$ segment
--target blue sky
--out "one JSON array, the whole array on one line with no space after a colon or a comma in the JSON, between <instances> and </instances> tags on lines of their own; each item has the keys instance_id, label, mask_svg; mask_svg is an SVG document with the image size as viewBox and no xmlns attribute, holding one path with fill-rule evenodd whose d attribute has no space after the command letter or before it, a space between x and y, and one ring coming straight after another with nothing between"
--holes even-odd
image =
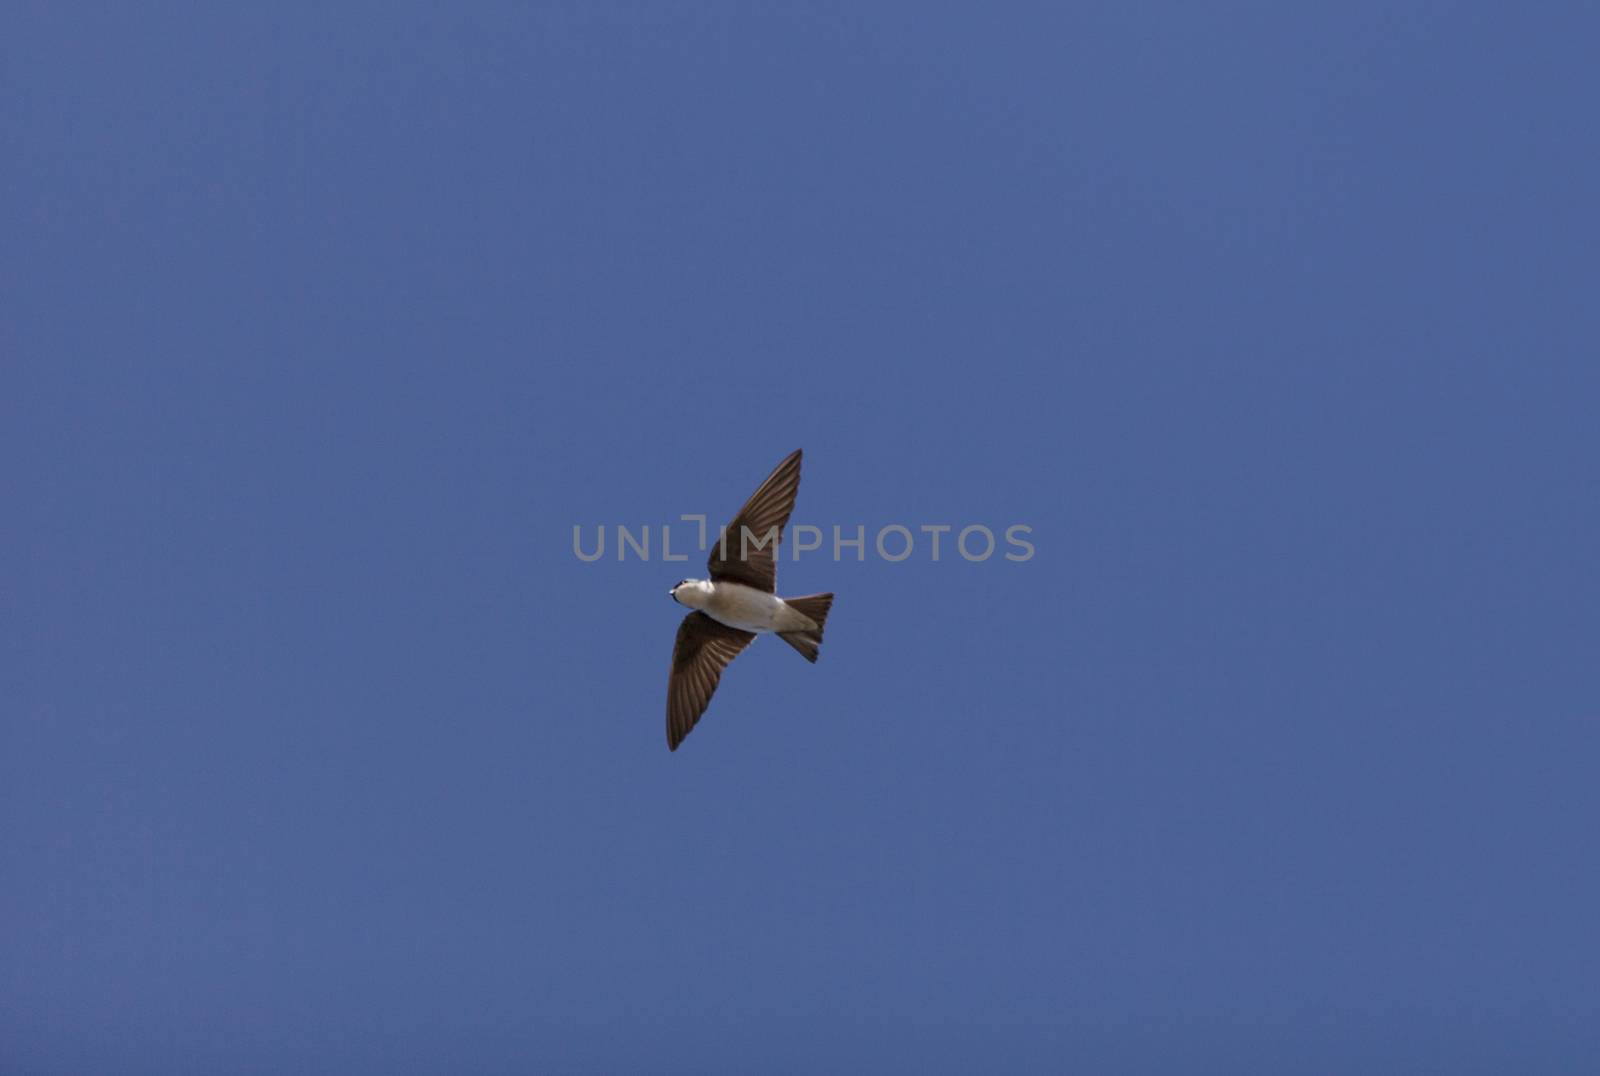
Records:
<instances>
[{"instance_id":1,"label":"blue sky","mask_svg":"<svg viewBox=\"0 0 1600 1076\"><path fill-rule=\"evenodd\" d=\"M1597 1055L1599 513L1595 14L1581 6L1429 5L527 5L8 5L4 11L0 525L0 1066L13 1073L415 1072L1573 1072ZM783 561L779 591L838 593L819 665L763 639L733 665L706 719L676 755L664 747L664 679L680 610L664 592L698 564L575 559L571 527L727 517L787 451L807 452L796 520L824 526L1030 525L1032 560Z\"/></svg>"}]
</instances>

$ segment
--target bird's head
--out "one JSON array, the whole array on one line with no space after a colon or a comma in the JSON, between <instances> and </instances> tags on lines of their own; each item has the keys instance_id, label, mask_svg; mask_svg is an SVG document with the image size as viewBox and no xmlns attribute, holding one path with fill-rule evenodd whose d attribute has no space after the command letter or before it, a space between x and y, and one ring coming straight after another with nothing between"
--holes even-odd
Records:
<instances>
[{"instance_id":1,"label":"bird's head","mask_svg":"<svg viewBox=\"0 0 1600 1076\"><path fill-rule=\"evenodd\" d=\"M674 585L669 591L670 596L681 604L688 605L695 608L699 608L701 604L700 600L707 588L707 581L686 579Z\"/></svg>"}]
</instances>

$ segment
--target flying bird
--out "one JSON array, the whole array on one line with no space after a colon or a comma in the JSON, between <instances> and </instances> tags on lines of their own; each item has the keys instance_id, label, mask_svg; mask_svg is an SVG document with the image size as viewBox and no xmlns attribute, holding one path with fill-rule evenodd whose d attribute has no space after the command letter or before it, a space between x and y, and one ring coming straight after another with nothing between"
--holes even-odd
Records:
<instances>
[{"instance_id":1,"label":"flying bird","mask_svg":"<svg viewBox=\"0 0 1600 1076\"><path fill-rule=\"evenodd\" d=\"M703 715L726 667L761 633L775 633L809 661L816 662L833 596L830 592L785 599L775 596L776 552L798 492L802 451L797 449L780 463L744 505L713 546L708 564L710 579L681 581L668 591L674 600L693 609L682 621L675 642L667 696L667 736L670 750L675 751Z\"/></svg>"}]
</instances>

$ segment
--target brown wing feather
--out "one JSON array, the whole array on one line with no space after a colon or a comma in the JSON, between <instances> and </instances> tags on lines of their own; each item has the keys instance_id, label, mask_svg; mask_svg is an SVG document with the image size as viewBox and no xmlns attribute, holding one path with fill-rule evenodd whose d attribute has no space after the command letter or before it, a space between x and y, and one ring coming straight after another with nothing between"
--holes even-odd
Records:
<instances>
[{"instance_id":1,"label":"brown wing feather","mask_svg":"<svg viewBox=\"0 0 1600 1076\"><path fill-rule=\"evenodd\" d=\"M755 634L723 625L697 610L684 617L677 634L669 679L667 707L667 732L669 749L674 751L698 722L718 685L723 669L755 638Z\"/></svg>"},{"instance_id":2,"label":"brown wing feather","mask_svg":"<svg viewBox=\"0 0 1600 1076\"><path fill-rule=\"evenodd\" d=\"M782 533L792 512L798 490L802 452L798 448L780 463L745 504L726 529L726 538L714 542L708 565L712 581L740 583L770 593L775 591L775 557ZM765 541L770 531L775 537L762 548L755 548L755 543ZM748 528L753 539L750 543L743 542L743 528Z\"/></svg>"}]
</instances>

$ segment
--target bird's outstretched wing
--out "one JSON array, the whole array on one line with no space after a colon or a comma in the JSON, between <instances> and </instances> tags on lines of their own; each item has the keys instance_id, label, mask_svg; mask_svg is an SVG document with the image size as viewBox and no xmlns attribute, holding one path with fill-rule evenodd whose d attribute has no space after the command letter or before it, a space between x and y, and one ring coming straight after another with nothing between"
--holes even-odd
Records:
<instances>
[{"instance_id":1,"label":"bird's outstretched wing","mask_svg":"<svg viewBox=\"0 0 1600 1076\"><path fill-rule=\"evenodd\" d=\"M726 626L696 610L685 617L677 633L668 688L667 713L667 733L669 749L674 751L693 728L707 707L720 679L723 669L756 637L753 633Z\"/></svg>"},{"instance_id":2,"label":"bird's outstretched wing","mask_svg":"<svg viewBox=\"0 0 1600 1076\"><path fill-rule=\"evenodd\" d=\"M780 463L745 504L713 546L708 565L712 581L738 583L771 593L775 591L775 559L782 532L793 509L800 479L801 450L797 449ZM750 536L747 540L744 532L747 528Z\"/></svg>"}]
</instances>

